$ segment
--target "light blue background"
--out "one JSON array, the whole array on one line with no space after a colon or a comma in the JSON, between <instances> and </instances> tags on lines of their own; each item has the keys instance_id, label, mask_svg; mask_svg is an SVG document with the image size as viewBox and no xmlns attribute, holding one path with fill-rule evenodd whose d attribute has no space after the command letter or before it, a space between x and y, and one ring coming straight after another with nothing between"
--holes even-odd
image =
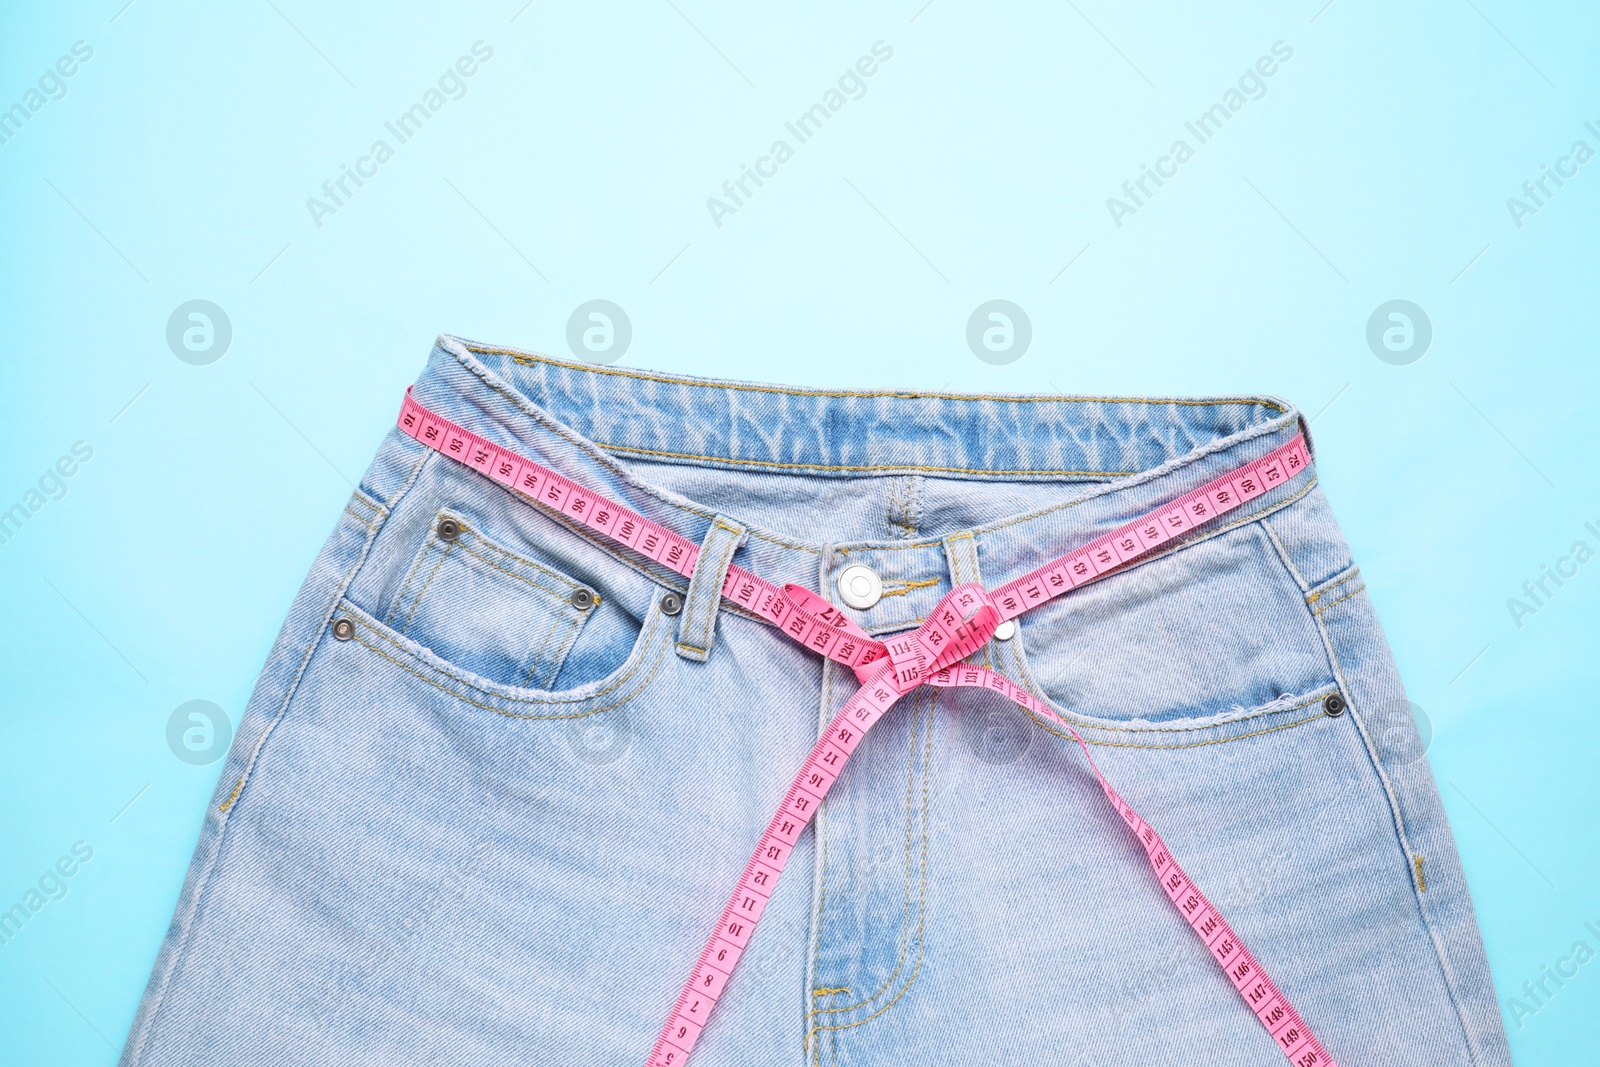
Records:
<instances>
[{"instance_id":1,"label":"light blue background","mask_svg":"<svg viewBox=\"0 0 1600 1067\"><path fill-rule=\"evenodd\" d=\"M885 4L717 5L708 0L396 6L98 0L0 15L0 108L11 106L80 39L94 55L0 150L0 312L4 320L0 509L9 508L78 440L94 455L0 550L0 907L10 906L77 840L95 855L0 953L0 1060L7 1064L112 1064L172 910L218 766L182 763L165 740L170 713L189 699L214 700L236 722L289 602L439 330L566 355L567 316L591 297L616 301L634 325L624 365L809 385L1168 394L1273 391L1312 414L1321 474L1434 741L1430 755L1462 851L1503 1005L1600 925L1600 727L1595 720L1600 560L1586 564L1518 627L1506 602L1581 539L1600 550L1595 421L1600 160L1592 161L1518 228L1505 202L1600 124L1600 14L1580 3L1426 0L1403 11L1369 0L1162 6L1088 0L1005 10L961 0ZM1294 56L1136 215L1115 226L1105 203L1280 39ZM720 229L705 205L879 39L894 57ZM335 214L315 225L306 204L479 39L494 57ZM1519 1065L1591 1063L1600 1039L1600 959L1509 1033ZM964 341L968 314L991 297L1016 301L1032 319L1032 347L1008 367L980 362ZM1425 308L1435 337L1419 362L1390 366L1366 346L1367 316L1394 297ZM169 314L196 297L225 308L234 338L220 361L181 363L164 339Z\"/></svg>"}]
</instances>

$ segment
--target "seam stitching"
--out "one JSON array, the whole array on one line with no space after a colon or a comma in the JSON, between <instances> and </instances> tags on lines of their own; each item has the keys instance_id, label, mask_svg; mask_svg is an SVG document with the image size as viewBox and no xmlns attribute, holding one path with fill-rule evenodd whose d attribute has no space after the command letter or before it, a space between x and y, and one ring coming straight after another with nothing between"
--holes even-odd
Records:
<instances>
[{"instance_id":1,"label":"seam stitching","mask_svg":"<svg viewBox=\"0 0 1600 1067\"><path fill-rule=\"evenodd\" d=\"M475 346L458 338L442 339L439 346L454 357L460 365L519 412L572 444L633 488L672 508L713 520L716 515L690 503L668 499L653 487L636 479L598 446L576 435L535 407L531 401L502 384L488 367L470 358L472 353L509 355L518 363L517 356L528 355L534 364L541 361L574 369L631 376L641 375L595 367L582 367L509 349ZM1110 492L1134 488L1193 465L1208 456L1287 428L1289 409L1263 397L1246 397L1196 401L1173 398L1102 397L1080 399L1202 406L1225 404L1255 404L1279 412L1279 417L1266 424L1247 428L1199 447L1192 456L1179 457L1138 474L1124 487L1108 483L1079 499L974 531L985 533L1039 517L1098 498ZM750 535L775 544L821 555L823 550L751 529ZM1054 401L1073 398L1038 397L1032 399ZM675 384L677 379L662 379Z\"/></svg>"},{"instance_id":2,"label":"seam stitching","mask_svg":"<svg viewBox=\"0 0 1600 1067\"><path fill-rule=\"evenodd\" d=\"M1246 516L1238 517L1223 525L1190 538L1169 543L1158 551L1140 559L1133 566L1161 558L1169 553L1252 521L1269 516L1295 502L1317 485L1317 480L1314 475L1310 481L1297 492L1275 503L1264 506ZM991 533L1025 521L1082 504L1087 500L1079 500L1058 505L1050 509L1014 518L989 527L979 527L961 531L945 536L951 539L972 538L977 534ZM854 551L866 553L938 548L944 543L942 539L903 545L894 544L858 549L843 548L837 551L842 555L847 555ZM1081 546L1076 549L1069 549L1066 555L1074 554Z\"/></svg>"},{"instance_id":3,"label":"seam stitching","mask_svg":"<svg viewBox=\"0 0 1600 1067\"><path fill-rule=\"evenodd\" d=\"M1272 515L1262 517L1262 527L1284 565L1301 590L1303 596L1309 593L1311 586L1299 569L1271 523Z\"/></svg>"},{"instance_id":4,"label":"seam stitching","mask_svg":"<svg viewBox=\"0 0 1600 1067\"><path fill-rule=\"evenodd\" d=\"M289 680L277 711L267 723L245 760L239 777L231 793L218 807L218 821L213 848L195 882L192 907L183 931L175 943L167 968L157 988L154 972L144 996L152 1005L143 1027L137 1035L130 1032L124 1054L131 1067L136 1066L165 1006L165 998L173 976L181 966L192 936L194 919L201 907L224 842L228 811L238 799L250 776L262 748L278 723L284 716L307 666L342 595L366 558L379 528L369 525L367 534L349 569L334 583L334 593L324 608L322 625L314 633ZM386 520L394 503L398 502L412 486L427 462L429 450L424 449L407 477L380 515ZM162 962L158 954L157 967Z\"/></svg>"},{"instance_id":5,"label":"seam stitching","mask_svg":"<svg viewBox=\"0 0 1600 1067\"><path fill-rule=\"evenodd\" d=\"M1121 402L1160 406L1260 406L1284 413L1289 410L1268 397L1248 395L1200 399L1188 398L1101 396L1001 395L892 391L832 391L750 383L737 383L653 374L646 372L571 363L554 357L522 350L476 344L457 338L462 348L473 353L509 356L518 364L529 366L549 365L597 374L632 378L676 386L829 398L873 398L948 399L968 401L1017 402L1029 403L1073 401L1086 402Z\"/></svg>"},{"instance_id":6,"label":"seam stitching","mask_svg":"<svg viewBox=\"0 0 1600 1067\"><path fill-rule=\"evenodd\" d=\"M446 346L447 351L469 372L493 392L501 396L516 411L580 450L592 460L608 470L624 484L675 510L712 520L716 518L716 513L684 500L669 499L653 486L639 481L610 456L593 443L579 437L532 405L531 401L495 380L492 371L480 364L464 361L459 354ZM782 546L820 555L821 549L752 529L751 536ZM575 530L586 537L590 536L586 529L574 526ZM540 507L555 513L541 501L534 500ZM479 351L462 345L463 352ZM514 491L502 485L509 492Z\"/></svg>"},{"instance_id":7,"label":"seam stitching","mask_svg":"<svg viewBox=\"0 0 1600 1067\"><path fill-rule=\"evenodd\" d=\"M1361 576L1352 569L1350 573L1328 582L1319 588L1305 596L1306 604L1314 604L1356 581L1360 580Z\"/></svg>"},{"instance_id":8,"label":"seam stitching","mask_svg":"<svg viewBox=\"0 0 1600 1067\"><path fill-rule=\"evenodd\" d=\"M358 514L347 504L344 509L345 513L350 515L354 519L371 530L377 529L369 519Z\"/></svg>"},{"instance_id":9,"label":"seam stitching","mask_svg":"<svg viewBox=\"0 0 1600 1067\"><path fill-rule=\"evenodd\" d=\"M1096 746L1147 749L1189 749L1236 741L1302 725L1329 717L1324 713L1319 713L1292 722L1280 724L1233 736L1183 744L1157 745L1102 741L1084 738L1085 743ZM1070 735L1057 729L1028 709L1023 709L1034 721L1047 730L1066 740L1076 742Z\"/></svg>"},{"instance_id":10,"label":"seam stitching","mask_svg":"<svg viewBox=\"0 0 1600 1067\"><path fill-rule=\"evenodd\" d=\"M895 588L885 590L881 592L880 599L891 597L905 596L912 591L940 584L944 579L940 577L921 581L910 581L899 583L893 583Z\"/></svg>"},{"instance_id":11,"label":"seam stitching","mask_svg":"<svg viewBox=\"0 0 1600 1067\"><path fill-rule=\"evenodd\" d=\"M733 555L741 543L742 529L728 526L719 515L714 521L714 527L734 536L722 539L724 549L714 572L718 574L716 599L706 607L704 620L693 618L698 603L692 595L686 594L685 617L679 627L683 636L675 641L679 651L689 651L702 656L707 655L713 642L716 617L722 600L720 591ZM698 561L695 568L697 574L702 573ZM692 592L695 582L692 576L689 582ZM685 638L701 644L686 643ZM689 633L695 629L699 633Z\"/></svg>"},{"instance_id":12,"label":"seam stitching","mask_svg":"<svg viewBox=\"0 0 1600 1067\"><path fill-rule=\"evenodd\" d=\"M931 748L938 696L930 691L925 723L926 735L924 742L921 811L922 842L921 846L917 936L917 960L905 983L890 1001L867 1017L844 1023L815 1025L811 1032L840 1030L860 1026L884 1014L908 992L919 974L924 955L924 940L926 908L928 830L928 793L931 764ZM905 939L902 944L901 956L893 973L873 996L851 1008L837 1009L821 1009L822 1013L831 1014L858 1009L876 999L900 971L910 941ZM908 818L907 865L907 921L909 920L910 844L911 829ZM912 764L914 781L915 757L915 715L913 721ZM833 1037L835 1057L837 1053L837 1033ZM902 938L907 937L903 923Z\"/></svg>"},{"instance_id":13,"label":"seam stitching","mask_svg":"<svg viewBox=\"0 0 1600 1067\"><path fill-rule=\"evenodd\" d=\"M312 634L300 662L290 680L277 711L258 737L243 767L233 790L218 808L220 815L226 815L241 794L253 770L262 748L278 723L283 718L325 630L359 569L363 565L380 528L369 526L369 531L352 565L335 585L334 590L322 612L322 623ZM409 492L428 462L433 450L424 448L411 471L388 505L389 510ZM382 512L385 521L391 510ZM219 827L219 850L221 832Z\"/></svg>"},{"instance_id":14,"label":"seam stitching","mask_svg":"<svg viewBox=\"0 0 1600 1067\"><path fill-rule=\"evenodd\" d=\"M884 472L903 471L978 474L996 477L1040 476L1061 477L1125 477L1135 475L1141 471L1095 471L1060 469L1000 469L904 464L880 464L834 465L793 462L743 459L659 450L596 441L596 446L612 452L692 460L705 462L790 470L853 472Z\"/></svg>"},{"instance_id":15,"label":"seam stitching","mask_svg":"<svg viewBox=\"0 0 1600 1067\"><path fill-rule=\"evenodd\" d=\"M1390 808L1391 822L1401 854L1407 858L1417 855L1411 844L1404 814L1398 796L1368 731L1361 712L1353 700L1348 703L1347 712L1367 754L1371 770L1383 790ZM1425 901L1420 890L1413 898L1419 918L1426 930L1461 1030L1464 1045L1477 1064L1483 1062L1467 1021L1467 1012L1458 992L1454 976L1437 931L1429 918ZM1345 681L1345 673L1327 623L1313 612L1312 620L1321 637L1341 691L1347 694L1351 692ZM1415 888L1411 870L1408 864L1407 881Z\"/></svg>"},{"instance_id":16,"label":"seam stitching","mask_svg":"<svg viewBox=\"0 0 1600 1067\"><path fill-rule=\"evenodd\" d=\"M620 686L644 664L642 655L626 672L614 679L605 688L584 696L570 697L556 695L518 696L493 691L459 674L455 670L431 664L423 664L426 670L442 675L485 697L520 704L562 704L583 703L605 695ZM372 626L358 623L355 637L360 643L447 692L452 691L431 681L418 669L413 668L360 638L363 629L383 641L398 654L414 661L415 655ZM654 636L654 628L664 616L653 610L648 616L637 640L642 643ZM525 718L568 718L574 716L566 715L539 716L505 712L512 717ZM462 700L495 710L492 706L461 695Z\"/></svg>"},{"instance_id":17,"label":"seam stitching","mask_svg":"<svg viewBox=\"0 0 1600 1067\"><path fill-rule=\"evenodd\" d=\"M407 574L385 619L386 624L393 625L395 616L405 602L418 572L426 559L431 555L431 544L429 539L425 538L423 544L416 554L412 567Z\"/></svg>"},{"instance_id":18,"label":"seam stitching","mask_svg":"<svg viewBox=\"0 0 1600 1067\"><path fill-rule=\"evenodd\" d=\"M917 756L916 726L921 697L920 693L913 701L912 714L912 739L908 749L908 773L906 793L906 821L904 899L900 940L900 949L895 967L874 992L852 1005L835 1008L819 1008L808 1012L807 1021L817 1014L834 1014L857 1010L877 999L891 986L903 967L906 953L909 948L909 924L911 916L911 860Z\"/></svg>"},{"instance_id":19,"label":"seam stitching","mask_svg":"<svg viewBox=\"0 0 1600 1067\"><path fill-rule=\"evenodd\" d=\"M463 533L470 535L467 540L456 542L462 549L488 565L566 604L566 599L559 593L540 584L536 579L517 573L484 554L489 551L514 564L520 564L560 585L564 585L571 589L581 588L583 584L551 568L502 547L468 524L465 519L458 519L461 523ZM483 551L476 550L468 541L475 542Z\"/></svg>"},{"instance_id":20,"label":"seam stitching","mask_svg":"<svg viewBox=\"0 0 1600 1067\"><path fill-rule=\"evenodd\" d=\"M422 599L438 575L455 545L446 543L427 580L417 593L403 624L397 628L402 634L406 632L414 617L416 610L420 607ZM433 546L431 544L429 550L431 554Z\"/></svg>"},{"instance_id":21,"label":"seam stitching","mask_svg":"<svg viewBox=\"0 0 1600 1067\"><path fill-rule=\"evenodd\" d=\"M1339 604L1364 591L1366 588L1364 582L1337 599L1322 605L1323 606L1313 609L1312 614L1316 615L1320 615Z\"/></svg>"},{"instance_id":22,"label":"seam stitching","mask_svg":"<svg viewBox=\"0 0 1600 1067\"><path fill-rule=\"evenodd\" d=\"M433 678L428 677L415 668L362 639L359 630L354 638L360 644L426 683L459 700L510 718L538 721L545 721L582 718L617 707L634 699L647 688L659 669L665 653L664 647L658 650L652 662L652 668L641 684L618 700L604 706L572 713L535 714L512 712L478 701L452 690ZM620 678L601 692L611 692L645 665L642 657ZM570 702L574 703L585 702L601 694L596 694Z\"/></svg>"},{"instance_id":23,"label":"seam stitching","mask_svg":"<svg viewBox=\"0 0 1600 1067\"><path fill-rule=\"evenodd\" d=\"M1358 566L1352 565L1316 587L1308 587L1306 598L1307 602L1311 603L1321 598L1340 586L1346 584L1360 576L1360 570Z\"/></svg>"}]
</instances>

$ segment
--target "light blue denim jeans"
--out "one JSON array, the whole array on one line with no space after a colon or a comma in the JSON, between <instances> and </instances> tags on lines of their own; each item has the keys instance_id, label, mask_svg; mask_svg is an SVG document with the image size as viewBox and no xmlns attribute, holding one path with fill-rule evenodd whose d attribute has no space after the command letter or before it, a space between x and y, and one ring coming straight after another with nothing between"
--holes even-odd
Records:
<instances>
[{"instance_id":1,"label":"light blue denim jeans","mask_svg":"<svg viewBox=\"0 0 1600 1067\"><path fill-rule=\"evenodd\" d=\"M715 595L728 562L837 600L839 571L863 563L882 578L882 599L850 617L876 636L912 628L956 582L997 586L1287 442L1302 420L1280 400L985 397L754 386L584 365L441 337L414 391L422 405L605 494L703 546L695 579L687 582L392 430L297 597L241 724L123 1057L124 1065L642 1065L742 866L821 727L855 688L855 678ZM1082 732L1112 784L1152 823L1343 1067L1509 1064L1504 1032L1459 859L1390 652L1313 470L1138 565L1032 611L973 657L1036 693ZM923 688L901 700L866 739L798 848L692 1059L696 1067L1207 1063L1277 1067L1286 1061L1168 901L1070 739L991 693Z\"/></svg>"}]
</instances>

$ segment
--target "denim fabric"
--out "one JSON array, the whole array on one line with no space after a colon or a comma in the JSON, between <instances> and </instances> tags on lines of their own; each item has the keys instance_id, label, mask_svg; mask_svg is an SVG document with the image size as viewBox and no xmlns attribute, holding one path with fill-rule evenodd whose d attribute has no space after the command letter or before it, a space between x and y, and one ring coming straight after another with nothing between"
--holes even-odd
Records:
<instances>
[{"instance_id":1,"label":"denim fabric","mask_svg":"<svg viewBox=\"0 0 1600 1067\"><path fill-rule=\"evenodd\" d=\"M642 1064L750 851L820 729L854 689L854 678L729 605L393 431L386 437L293 606L244 716L122 1061L128 1065ZM1040 607L973 657L1030 689L1080 730L1115 787L1151 822L1342 1065L1506 1065L1509 1056L1462 869L1388 649L1313 471L1136 566ZM896 705L863 744L800 844L692 1060L696 1067L1212 1063L1274 1067L1286 1061L1166 899L1069 738L991 693L923 688ZM1290 440L1302 422L1291 406L1264 396L1207 400L960 396L748 386L582 365L441 337L413 391L420 404L603 493L770 581L800 583L835 601L839 570L864 563L883 578L883 599L850 617L879 636L914 626L956 582L996 586ZM668 590L690 601L676 618L661 609ZM1349 710L1330 717L1322 701L1338 691Z\"/></svg>"}]
</instances>

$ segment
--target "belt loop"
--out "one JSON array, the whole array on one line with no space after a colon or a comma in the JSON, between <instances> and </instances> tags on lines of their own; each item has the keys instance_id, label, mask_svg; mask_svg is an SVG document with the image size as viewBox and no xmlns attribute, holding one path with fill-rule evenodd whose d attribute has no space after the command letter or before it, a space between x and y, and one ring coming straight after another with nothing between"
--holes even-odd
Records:
<instances>
[{"instance_id":1,"label":"belt loop","mask_svg":"<svg viewBox=\"0 0 1600 1067\"><path fill-rule=\"evenodd\" d=\"M978 554L976 540L971 532L963 530L946 536L943 540L946 559L950 569L952 586L982 582L978 564Z\"/></svg>"},{"instance_id":2,"label":"belt loop","mask_svg":"<svg viewBox=\"0 0 1600 1067\"><path fill-rule=\"evenodd\" d=\"M715 624L728 567L735 552L747 539L746 527L720 515L715 517L702 543L677 627L676 650L684 658L703 663L707 659L715 638Z\"/></svg>"}]
</instances>

